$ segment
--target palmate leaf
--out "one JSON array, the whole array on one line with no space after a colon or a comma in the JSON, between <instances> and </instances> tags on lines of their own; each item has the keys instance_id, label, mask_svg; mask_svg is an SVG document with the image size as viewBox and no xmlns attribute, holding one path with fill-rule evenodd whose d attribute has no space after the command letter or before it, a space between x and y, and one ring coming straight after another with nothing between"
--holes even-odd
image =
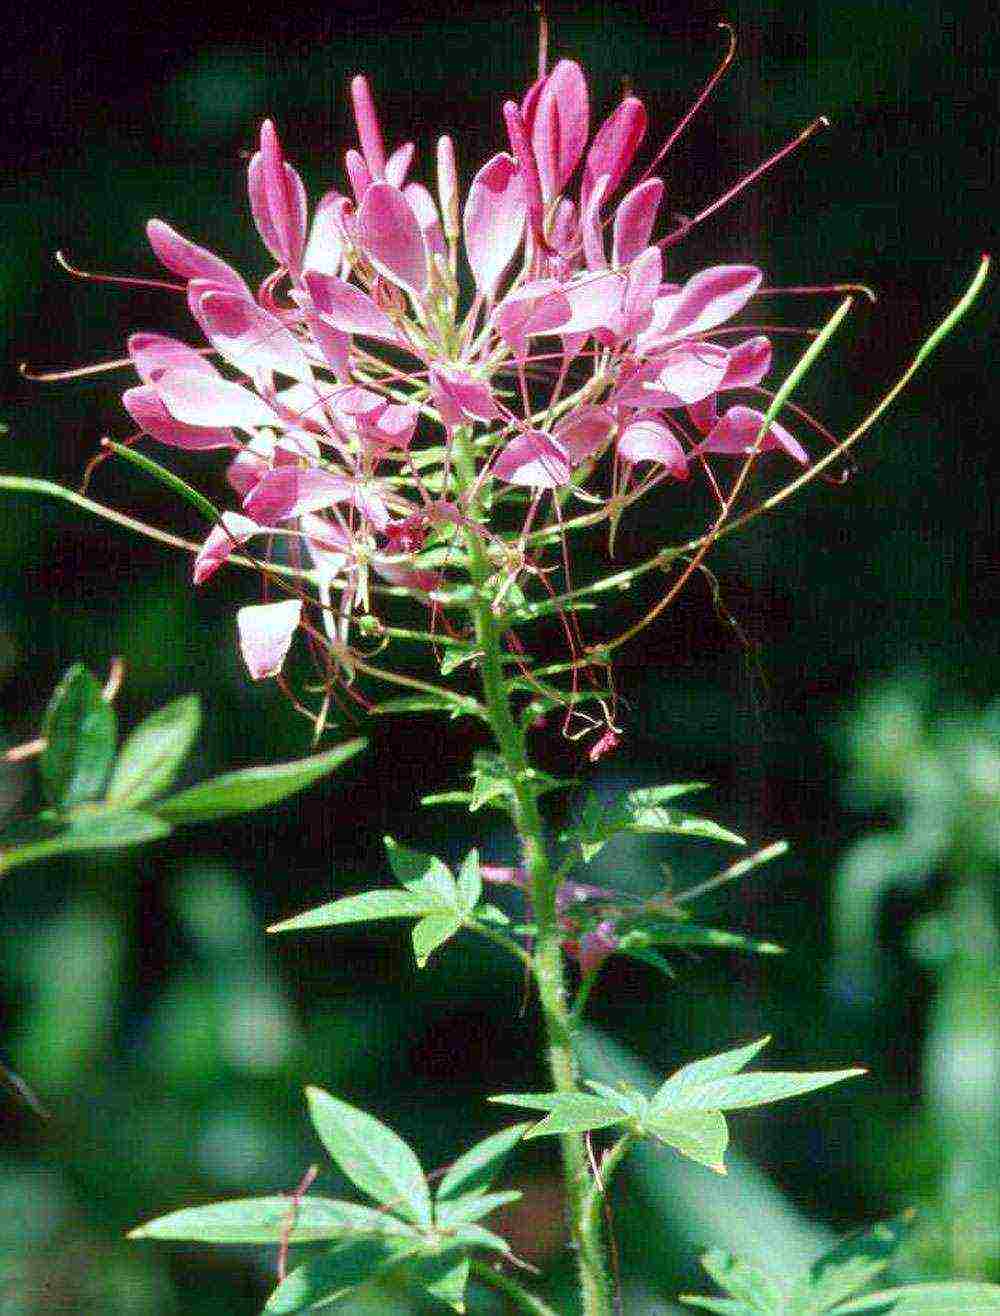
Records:
<instances>
[{"instance_id":1,"label":"palmate leaf","mask_svg":"<svg viewBox=\"0 0 1000 1316\"><path fill-rule=\"evenodd\" d=\"M201 719L200 701L197 695L189 695L177 699L150 715L134 729L126 739L114 765L106 797L109 803L130 807L146 802L170 787L180 767L193 745L199 731Z\"/></svg>"},{"instance_id":2,"label":"palmate leaf","mask_svg":"<svg viewBox=\"0 0 1000 1316\"><path fill-rule=\"evenodd\" d=\"M870 1284L888 1265L909 1229L913 1216L912 1210L890 1220L878 1223L845 1239L817 1260L793 1287L790 1304L792 1316L816 1316L856 1295Z\"/></svg>"},{"instance_id":3,"label":"palmate leaf","mask_svg":"<svg viewBox=\"0 0 1000 1316\"><path fill-rule=\"evenodd\" d=\"M465 1312L465 1293L472 1264L467 1256L457 1258L447 1253L443 1256L419 1258L409 1263L403 1270L404 1277L417 1287L425 1291L433 1298L445 1304L461 1314Z\"/></svg>"},{"instance_id":4,"label":"palmate leaf","mask_svg":"<svg viewBox=\"0 0 1000 1316\"><path fill-rule=\"evenodd\" d=\"M804 1094L865 1073L861 1068L800 1073L764 1072L745 1074L739 1072L771 1039L766 1037L747 1046L706 1058L683 1067L664 1083L651 1100L650 1107L652 1111L727 1110L747 1108Z\"/></svg>"},{"instance_id":5,"label":"palmate leaf","mask_svg":"<svg viewBox=\"0 0 1000 1316\"><path fill-rule=\"evenodd\" d=\"M714 1249L701 1257L701 1264L714 1281L742 1304L762 1316L779 1316L785 1310L785 1296L782 1286L762 1270L720 1249Z\"/></svg>"},{"instance_id":6,"label":"palmate leaf","mask_svg":"<svg viewBox=\"0 0 1000 1316\"><path fill-rule=\"evenodd\" d=\"M436 893L442 905L448 907L457 907L458 903L455 881L449 868L437 857L414 850L402 845L389 835L384 840L391 869L396 880L408 889Z\"/></svg>"},{"instance_id":7,"label":"palmate leaf","mask_svg":"<svg viewBox=\"0 0 1000 1316\"><path fill-rule=\"evenodd\" d=\"M728 1128L724 1117L719 1110L703 1111L669 1111L646 1117L644 1127L648 1133L688 1158L720 1174L725 1174L724 1157L729 1141Z\"/></svg>"},{"instance_id":8,"label":"palmate leaf","mask_svg":"<svg viewBox=\"0 0 1000 1316\"><path fill-rule=\"evenodd\" d=\"M406 1225L390 1214L355 1203L306 1195L296 1203L290 1197L277 1195L212 1203L204 1206L182 1209L156 1219L131 1231L129 1238L221 1244L275 1244L286 1237L293 1243L306 1243L364 1236L416 1237Z\"/></svg>"},{"instance_id":9,"label":"palmate leaf","mask_svg":"<svg viewBox=\"0 0 1000 1316\"><path fill-rule=\"evenodd\" d=\"M295 1313L310 1311L321 1304L329 1304L361 1285L396 1267L424 1246L420 1240L371 1238L351 1241L337 1246L310 1260L287 1275L270 1296L264 1310L272 1316L291 1316Z\"/></svg>"},{"instance_id":10,"label":"palmate leaf","mask_svg":"<svg viewBox=\"0 0 1000 1316\"><path fill-rule=\"evenodd\" d=\"M378 889L338 899L273 925L266 930L272 933L344 925L389 919L421 917L433 907L423 895L404 890Z\"/></svg>"},{"instance_id":11,"label":"palmate leaf","mask_svg":"<svg viewBox=\"0 0 1000 1316\"><path fill-rule=\"evenodd\" d=\"M836 1308L836 1316L859 1316L863 1313L878 1316L890 1313L894 1316L1000 1316L1000 1285L960 1281L951 1282L915 1284L874 1293L847 1303Z\"/></svg>"},{"instance_id":12,"label":"palmate leaf","mask_svg":"<svg viewBox=\"0 0 1000 1316\"><path fill-rule=\"evenodd\" d=\"M563 1093L505 1094L488 1098L495 1103L551 1112L547 1116L523 1135L527 1139L554 1134L586 1131L610 1126L631 1118L628 1112L617 1102L578 1092Z\"/></svg>"},{"instance_id":13,"label":"palmate leaf","mask_svg":"<svg viewBox=\"0 0 1000 1316\"><path fill-rule=\"evenodd\" d=\"M499 1208L522 1198L522 1193L516 1189L486 1193L473 1191L466 1194L438 1202L435 1211L436 1224L441 1230L459 1230L463 1226L475 1223Z\"/></svg>"},{"instance_id":14,"label":"palmate leaf","mask_svg":"<svg viewBox=\"0 0 1000 1316\"><path fill-rule=\"evenodd\" d=\"M439 1211L442 1203L464 1196L489 1189L495 1181L509 1155L530 1127L530 1123L522 1122L508 1127L480 1141L461 1156L451 1165L440 1181L437 1192Z\"/></svg>"},{"instance_id":15,"label":"palmate leaf","mask_svg":"<svg viewBox=\"0 0 1000 1316\"><path fill-rule=\"evenodd\" d=\"M39 770L45 795L53 805L66 808L95 799L102 793L114 757L117 740L116 716L112 707L103 697L101 684L83 665L76 664L69 668L50 699L42 724L42 732L46 745L39 759Z\"/></svg>"},{"instance_id":16,"label":"palmate leaf","mask_svg":"<svg viewBox=\"0 0 1000 1316\"><path fill-rule=\"evenodd\" d=\"M579 842L584 862L590 862L611 838L623 832L672 834L733 844L745 845L744 839L713 821L667 807L667 802L680 796L704 788L705 782L689 782L646 788L637 788L603 802L594 791L589 792L584 802L579 820L561 834L561 840Z\"/></svg>"},{"instance_id":17,"label":"palmate leaf","mask_svg":"<svg viewBox=\"0 0 1000 1316\"><path fill-rule=\"evenodd\" d=\"M358 753L367 743L361 739L353 739L322 753L295 761L253 767L224 774L200 783L155 804L155 813L171 822L187 824L208 821L265 807L304 789Z\"/></svg>"},{"instance_id":18,"label":"palmate leaf","mask_svg":"<svg viewBox=\"0 0 1000 1316\"><path fill-rule=\"evenodd\" d=\"M463 927L463 916L458 913L434 913L423 918L413 927L412 940L416 961L418 968L424 968L433 952L439 948L454 936Z\"/></svg>"},{"instance_id":19,"label":"palmate leaf","mask_svg":"<svg viewBox=\"0 0 1000 1316\"><path fill-rule=\"evenodd\" d=\"M653 1112L681 1106L687 1094L706 1082L736 1074L769 1044L771 1037L767 1035L747 1045L691 1062L683 1066L667 1079L650 1100L649 1111Z\"/></svg>"},{"instance_id":20,"label":"palmate leaf","mask_svg":"<svg viewBox=\"0 0 1000 1316\"><path fill-rule=\"evenodd\" d=\"M432 1222L431 1198L426 1178L412 1149L397 1135L371 1115L336 1098L316 1087L309 1087L306 1091L312 1120L318 1134L331 1157L347 1177L369 1196L424 1229L430 1229Z\"/></svg>"}]
</instances>

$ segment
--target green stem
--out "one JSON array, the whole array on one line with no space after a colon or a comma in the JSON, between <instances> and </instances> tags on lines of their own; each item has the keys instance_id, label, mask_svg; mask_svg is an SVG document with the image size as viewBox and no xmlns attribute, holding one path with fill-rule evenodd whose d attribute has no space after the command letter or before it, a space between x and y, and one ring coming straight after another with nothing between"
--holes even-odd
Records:
<instances>
[{"instance_id":1,"label":"green stem","mask_svg":"<svg viewBox=\"0 0 1000 1316\"><path fill-rule=\"evenodd\" d=\"M509 1299L530 1316L557 1316L554 1309L506 1273L480 1260L473 1259L471 1269L473 1274L484 1283L495 1289Z\"/></svg>"},{"instance_id":2,"label":"green stem","mask_svg":"<svg viewBox=\"0 0 1000 1316\"><path fill-rule=\"evenodd\" d=\"M600 1164L600 1181L592 1182L584 1204L586 1228L598 1238L601 1233L601 1210L613 1176L637 1139L637 1135L630 1129L606 1152Z\"/></svg>"},{"instance_id":3,"label":"green stem","mask_svg":"<svg viewBox=\"0 0 1000 1316\"><path fill-rule=\"evenodd\" d=\"M514 818L529 879L537 927L533 965L546 1034L548 1062L554 1089L564 1093L578 1090L573 1037L574 1023L567 1000L556 899L558 878L551 865L538 803L528 775L529 766L524 734L514 715L502 666L501 637L506 623L494 616L485 586L491 570L478 536L471 532L468 537L472 575L478 596L470 610L482 656L480 664L487 715L508 774L515 802ZM609 1316L611 1309L611 1287L599 1229L588 1227L585 1207L591 1183L584 1145L580 1135L567 1134L560 1138L570 1224L577 1257L584 1316Z\"/></svg>"}]
</instances>

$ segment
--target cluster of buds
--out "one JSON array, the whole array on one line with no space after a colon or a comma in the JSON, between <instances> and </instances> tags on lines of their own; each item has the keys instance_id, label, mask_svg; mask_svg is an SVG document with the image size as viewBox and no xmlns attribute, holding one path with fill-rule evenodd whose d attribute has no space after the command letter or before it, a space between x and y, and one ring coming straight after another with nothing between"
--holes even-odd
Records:
<instances>
[{"instance_id":1,"label":"cluster of buds","mask_svg":"<svg viewBox=\"0 0 1000 1316\"><path fill-rule=\"evenodd\" d=\"M414 596L440 617L471 536L491 565L495 608L521 598L532 580L554 596L551 576L571 569L563 532L568 521L616 527L623 510L653 490L703 476L723 510L730 510L710 458L752 460L772 449L805 466L810 460L799 440L761 411L773 348L759 325L730 323L762 293L763 272L749 264L716 265L671 282L664 255L722 203L804 140L810 128L696 216L663 228L664 183L654 171L733 57L730 51L692 108L637 179L628 180L647 133L646 108L631 94L591 133L587 83L579 65L564 59L502 110L509 145L475 171L462 199L453 141L441 136L436 149L436 194L408 176L415 152L411 141L387 152L368 82L359 75L350 85L360 148L345 152L350 194L328 191L310 214L303 180L285 158L274 125L265 121L249 169L249 198L256 229L276 265L255 292L234 268L155 218L147 236L210 346L194 347L158 333L135 333L127 349L142 382L124 394L124 405L142 434L176 448L233 451L226 475L240 508L223 512L195 558L194 581L201 584L235 552L257 554L269 588L289 595L239 609L241 652L254 679L279 675L296 633L304 630L326 673L350 686L358 640L381 632L372 597ZM287 570L275 575L265 563L277 551ZM564 627L572 645L580 638L575 624ZM573 501L589 510L567 519Z\"/></svg>"}]
</instances>

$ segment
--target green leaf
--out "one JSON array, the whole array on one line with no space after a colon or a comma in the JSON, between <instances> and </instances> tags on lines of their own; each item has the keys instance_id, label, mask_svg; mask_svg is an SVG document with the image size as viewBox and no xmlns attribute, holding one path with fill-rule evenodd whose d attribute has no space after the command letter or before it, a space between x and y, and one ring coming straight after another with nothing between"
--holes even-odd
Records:
<instances>
[{"instance_id":1,"label":"green leaf","mask_svg":"<svg viewBox=\"0 0 1000 1316\"><path fill-rule=\"evenodd\" d=\"M671 1075L650 1100L650 1112L674 1108L687 1108L684 1103L689 1093L709 1081L727 1077L738 1073L770 1043L771 1037L767 1035L749 1044L688 1063Z\"/></svg>"},{"instance_id":2,"label":"green leaf","mask_svg":"<svg viewBox=\"0 0 1000 1316\"><path fill-rule=\"evenodd\" d=\"M472 798L472 793L468 791L456 790L422 796L420 802L423 806L430 807L443 804L468 805Z\"/></svg>"},{"instance_id":3,"label":"green leaf","mask_svg":"<svg viewBox=\"0 0 1000 1316\"><path fill-rule=\"evenodd\" d=\"M435 1214L436 1225L439 1229L450 1230L476 1222L500 1207L521 1199L521 1191L513 1190L488 1193L475 1191L443 1201L438 1201Z\"/></svg>"},{"instance_id":4,"label":"green leaf","mask_svg":"<svg viewBox=\"0 0 1000 1316\"><path fill-rule=\"evenodd\" d=\"M722 1250L714 1249L700 1258L702 1266L716 1283L733 1297L762 1316L782 1316L785 1310L785 1295L780 1285L763 1271Z\"/></svg>"},{"instance_id":5,"label":"green leaf","mask_svg":"<svg viewBox=\"0 0 1000 1316\"><path fill-rule=\"evenodd\" d=\"M455 713L456 709L469 714L480 714L481 711L472 699L468 701L468 706L460 705L457 700L446 699L442 696L420 695L418 696L404 696L383 701L371 708L370 713L377 715L387 715L411 713L442 712Z\"/></svg>"},{"instance_id":6,"label":"green leaf","mask_svg":"<svg viewBox=\"0 0 1000 1316\"><path fill-rule=\"evenodd\" d=\"M452 1257L446 1256L420 1258L406 1267L407 1277L412 1278L412 1282L425 1291L433 1298L443 1303L460 1313L465 1313L465 1293L471 1267L470 1259L464 1257L457 1261Z\"/></svg>"},{"instance_id":7,"label":"green leaf","mask_svg":"<svg viewBox=\"0 0 1000 1316\"><path fill-rule=\"evenodd\" d=\"M105 439L104 443L118 455L157 480L195 508L210 522L217 525L221 519L220 512L199 492L178 476L152 459L133 448Z\"/></svg>"},{"instance_id":8,"label":"green leaf","mask_svg":"<svg viewBox=\"0 0 1000 1316\"><path fill-rule=\"evenodd\" d=\"M724 1156L728 1143L728 1129L721 1111L676 1111L670 1110L646 1117L642 1124L647 1132L688 1158L708 1167L717 1173L725 1174Z\"/></svg>"},{"instance_id":9,"label":"green leaf","mask_svg":"<svg viewBox=\"0 0 1000 1316\"><path fill-rule=\"evenodd\" d=\"M379 1202L428 1230L432 1223L431 1199L426 1179L413 1150L399 1137L371 1115L333 1097L321 1089L309 1086L306 1091L312 1120L320 1138L332 1158L357 1187Z\"/></svg>"},{"instance_id":10,"label":"green leaf","mask_svg":"<svg viewBox=\"0 0 1000 1316\"><path fill-rule=\"evenodd\" d=\"M563 841L578 841L585 862L590 862L612 837L624 831L643 833L666 833L743 845L745 840L710 820L665 807L664 801L703 787L704 783L693 782L674 785L631 790L605 803L594 791L588 792L578 821L560 835Z\"/></svg>"},{"instance_id":11,"label":"green leaf","mask_svg":"<svg viewBox=\"0 0 1000 1316\"><path fill-rule=\"evenodd\" d=\"M480 874L479 855L477 850L473 849L466 857L460 868L457 881L458 892L462 906L467 913L471 913L477 904L482 894L483 882Z\"/></svg>"},{"instance_id":12,"label":"green leaf","mask_svg":"<svg viewBox=\"0 0 1000 1316\"><path fill-rule=\"evenodd\" d=\"M616 1088L595 1080L586 1080L586 1086L612 1103L620 1106L624 1112L637 1118L641 1118L645 1116L647 1109L647 1103L640 1093Z\"/></svg>"},{"instance_id":13,"label":"green leaf","mask_svg":"<svg viewBox=\"0 0 1000 1316\"><path fill-rule=\"evenodd\" d=\"M274 1196L233 1200L178 1210L132 1230L128 1237L219 1244L275 1243L287 1236L291 1243L306 1243L336 1239L346 1234L391 1235L409 1236L408 1227L391 1215L359 1204L306 1195L296 1205L289 1196Z\"/></svg>"},{"instance_id":14,"label":"green leaf","mask_svg":"<svg viewBox=\"0 0 1000 1316\"><path fill-rule=\"evenodd\" d=\"M273 1316L290 1316L294 1313L308 1311L321 1304L331 1303L351 1290L398 1265L422 1245L418 1241L368 1238L349 1242L329 1250L294 1270L274 1290L264 1309Z\"/></svg>"},{"instance_id":15,"label":"green leaf","mask_svg":"<svg viewBox=\"0 0 1000 1316\"><path fill-rule=\"evenodd\" d=\"M633 949L646 949L652 946L666 946L680 949L703 948L733 950L759 954L784 954L784 949L778 944L725 930L702 926L679 920L667 920L661 917L641 921L621 937L620 950L624 953Z\"/></svg>"},{"instance_id":16,"label":"green leaf","mask_svg":"<svg viewBox=\"0 0 1000 1316\"><path fill-rule=\"evenodd\" d=\"M512 1251L508 1241L482 1226L470 1222L456 1227L448 1236L448 1241L452 1246L486 1250L499 1253L505 1256L512 1256ZM493 1196L509 1200L519 1198L521 1194L497 1194Z\"/></svg>"},{"instance_id":17,"label":"green leaf","mask_svg":"<svg viewBox=\"0 0 1000 1316\"><path fill-rule=\"evenodd\" d=\"M526 1140L548 1135L592 1130L619 1123L628 1118L619 1105L585 1093L560 1094L561 1098L549 1115L525 1134Z\"/></svg>"},{"instance_id":18,"label":"green leaf","mask_svg":"<svg viewBox=\"0 0 1000 1316\"><path fill-rule=\"evenodd\" d=\"M412 931L412 940L418 968L424 968L433 952L455 935L463 926L462 915L449 913L436 913L428 915L415 925Z\"/></svg>"},{"instance_id":19,"label":"green leaf","mask_svg":"<svg viewBox=\"0 0 1000 1316\"><path fill-rule=\"evenodd\" d=\"M639 962L645 963L656 969L670 979L675 981L677 976L669 961L655 951L635 945L620 945L619 952Z\"/></svg>"},{"instance_id":20,"label":"green leaf","mask_svg":"<svg viewBox=\"0 0 1000 1316\"><path fill-rule=\"evenodd\" d=\"M270 933L334 926L385 919L422 917L431 906L422 894L392 889L379 889L348 896L315 908L271 926L267 929Z\"/></svg>"},{"instance_id":21,"label":"green leaf","mask_svg":"<svg viewBox=\"0 0 1000 1316\"><path fill-rule=\"evenodd\" d=\"M793 1287L791 1305L794 1316L817 1316L851 1297L869 1285L888 1265L910 1227L913 1213L907 1212L894 1219L878 1223L845 1239L818 1259Z\"/></svg>"},{"instance_id":22,"label":"green leaf","mask_svg":"<svg viewBox=\"0 0 1000 1316\"><path fill-rule=\"evenodd\" d=\"M151 842L170 834L172 826L154 815L131 811L96 808L85 816L77 815L61 830L49 833L43 826L39 827L39 837L5 849L0 854L0 873L33 862L41 861L62 855L114 849L123 849Z\"/></svg>"},{"instance_id":23,"label":"green leaf","mask_svg":"<svg viewBox=\"0 0 1000 1316\"><path fill-rule=\"evenodd\" d=\"M499 754L486 751L478 751L474 756L472 799L469 803L469 812L475 812L484 807L501 803L504 808L514 797L513 790L506 765Z\"/></svg>"},{"instance_id":24,"label":"green leaf","mask_svg":"<svg viewBox=\"0 0 1000 1316\"><path fill-rule=\"evenodd\" d=\"M315 756L284 763L257 766L225 774L202 782L156 804L155 811L172 822L181 824L202 822L263 808L303 789L338 767L362 749L366 742L356 738Z\"/></svg>"},{"instance_id":25,"label":"green leaf","mask_svg":"<svg viewBox=\"0 0 1000 1316\"><path fill-rule=\"evenodd\" d=\"M179 698L153 713L135 728L125 741L113 769L107 795L109 803L131 806L143 803L169 788L198 734L201 719L200 700L196 694Z\"/></svg>"},{"instance_id":26,"label":"green leaf","mask_svg":"<svg viewBox=\"0 0 1000 1316\"><path fill-rule=\"evenodd\" d=\"M42 734L47 743L39 759L39 769L46 796L54 804L64 807L95 799L101 794L114 756L117 740L116 717L111 705L104 700L100 683L85 667L77 663L68 670L52 695L42 725Z\"/></svg>"},{"instance_id":27,"label":"green leaf","mask_svg":"<svg viewBox=\"0 0 1000 1316\"><path fill-rule=\"evenodd\" d=\"M732 1299L714 1298L697 1295L679 1295L679 1301L692 1306L714 1313L718 1316L755 1316L754 1310L742 1303Z\"/></svg>"},{"instance_id":28,"label":"green leaf","mask_svg":"<svg viewBox=\"0 0 1000 1316\"><path fill-rule=\"evenodd\" d=\"M881 1291L850 1302L836 1309L836 1316L852 1316L856 1313L890 1313L894 1316L1000 1316L1000 1285L971 1282L942 1282L917 1284Z\"/></svg>"},{"instance_id":29,"label":"green leaf","mask_svg":"<svg viewBox=\"0 0 1000 1316\"><path fill-rule=\"evenodd\" d=\"M439 909L456 909L459 905L456 884L450 870L440 858L410 849L398 843L389 835L384 840L391 869L397 881L411 891L426 892L435 899Z\"/></svg>"},{"instance_id":30,"label":"green leaf","mask_svg":"<svg viewBox=\"0 0 1000 1316\"><path fill-rule=\"evenodd\" d=\"M492 1185L514 1147L520 1142L531 1123L518 1123L489 1136L473 1146L453 1163L442 1178L437 1190L438 1206L446 1200L486 1189Z\"/></svg>"},{"instance_id":31,"label":"green leaf","mask_svg":"<svg viewBox=\"0 0 1000 1316\"><path fill-rule=\"evenodd\" d=\"M808 1093L865 1073L861 1067L841 1070L798 1073L768 1072L735 1075L692 1086L678 1097L673 1094L669 1099L670 1110L730 1110L754 1107Z\"/></svg>"}]
</instances>

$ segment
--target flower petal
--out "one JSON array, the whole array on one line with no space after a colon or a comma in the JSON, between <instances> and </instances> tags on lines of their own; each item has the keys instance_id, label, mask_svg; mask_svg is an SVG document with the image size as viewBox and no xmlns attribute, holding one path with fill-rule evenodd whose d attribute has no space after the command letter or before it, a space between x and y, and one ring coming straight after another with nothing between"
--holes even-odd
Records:
<instances>
[{"instance_id":1,"label":"flower petal","mask_svg":"<svg viewBox=\"0 0 1000 1316\"><path fill-rule=\"evenodd\" d=\"M415 152L415 143L407 142L398 147L387 160L385 168L385 181L398 188L402 188Z\"/></svg>"},{"instance_id":2,"label":"flower petal","mask_svg":"<svg viewBox=\"0 0 1000 1316\"><path fill-rule=\"evenodd\" d=\"M747 455L753 450L765 420L765 413L743 406L734 406L725 413L708 436L694 451L701 453L716 453L724 455ZM760 453L780 449L804 466L809 463L808 454L791 434L776 422L772 423L757 449Z\"/></svg>"},{"instance_id":3,"label":"flower petal","mask_svg":"<svg viewBox=\"0 0 1000 1316\"><path fill-rule=\"evenodd\" d=\"M343 265L344 253L344 224L345 214L351 207L350 199L332 190L326 194L317 205L302 263L304 269L331 275L339 274Z\"/></svg>"},{"instance_id":4,"label":"flower petal","mask_svg":"<svg viewBox=\"0 0 1000 1316\"><path fill-rule=\"evenodd\" d=\"M723 389L754 387L767 375L771 368L772 350L770 341L764 336L755 336L730 348L730 358L725 375L719 387Z\"/></svg>"},{"instance_id":5,"label":"flower petal","mask_svg":"<svg viewBox=\"0 0 1000 1316\"><path fill-rule=\"evenodd\" d=\"M193 569L193 583L198 586L211 576L229 557L234 550L262 530L257 523L235 512L227 511L221 515L221 524L217 525L210 531L195 558Z\"/></svg>"},{"instance_id":6,"label":"flower petal","mask_svg":"<svg viewBox=\"0 0 1000 1316\"><path fill-rule=\"evenodd\" d=\"M428 288L428 256L427 245L418 220L407 200L401 192L387 183L375 181L365 194L357 215L356 236L358 243L380 272L418 298L424 297Z\"/></svg>"},{"instance_id":7,"label":"flower petal","mask_svg":"<svg viewBox=\"0 0 1000 1316\"><path fill-rule=\"evenodd\" d=\"M193 450L203 450L240 447L232 432L228 428L195 426L180 422L169 412L155 387L144 385L127 390L123 396L123 403L133 420L143 432L170 446Z\"/></svg>"},{"instance_id":8,"label":"flower petal","mask_svg":"<svg viewBox=\"0 0 1000 1316\"><path fill-rule=\"evenodd\" d=\"M562 486L569 482L571 470L569 457L564 447L543 431L530 429L514 437L500 452L493 463L492 471L495 476L506 483L538 489L548 489Z\"/></svg>"},{"instance_id":9,"label":"flower petal","mask_svg":"<svg viewBox=\"0 0 1000 1316\"><path fill-rule=\"evenodd\" d=\"M241 652L252 678L257 681L280 673L291 645L295 631L300 623L303 604L301 599L290 599L268 604L244 606L236 613Z\"/></svg>"},{"instance_id":10,"label":"flower petal","mask_svg":"<svg viewBox=\"0 0 1000 1316\"><path fill-rule=\"evenodd\" d=\"M631 262L622 299L622 321L619 331L622 337L632 338L648 327L652 317L652 307L662 281L662 252L658 247L652 246L645 249Z\"/></svg>"},{"instance_id":11,"label":"flower petal","mask_svg":"<svg viewBox=\"0 0 1000 1316\"><path fill-rule=\"evenodd\" d=\"M147 236L154 253L166 268L186 279L204 278L233 291L249 295L249 289L241 276L219 257L185 238L164 222L155 218L148 221L146 228Z\"/></svg>"},{"instance_id":12,"label":"flower petal","mask_svg":"<svg viewBox=\"0 0 1000 1316\"><path fill-rule=\"evenodd\" d=\"M385 178L386 166L386 156L380 124L368 80L362 75L356 75L351 82L350 91L355 120L366 164L373 178L380 179Z\"/></svg>"},{"instance_id":13,"label":"flower petal","mask_svg":"<svg viewBox=\"0 0 1000 1316\"><path fill-rule=\"evenodd\" d=\"M186 344L165 335L144 332L131 335L127 343L128 352L143 382L147 384L154 383L166 370L173 369L189 370L214 376L218 373L213 365L200 353Z\"/></svg>"},{"instance_id":14,"label":"flower petal","mask_svg":"<svg viewBox=\"0 0 1000 1316\"><path fill-rule=\"evenodd\" d=\"M304 184L295 169L285 162L276 130L272 121L266 120L261 127L259 151L251 159L248 171L248 188L254 221L265 245L279 263L295 272L300 268L307 230L307 204Z\"/></svg>"},{"instance_id":15,"label":"flower petal","mask_svg":"<svg viewBox=\"0 0 1000 1316\"><path fill-rule=\"evenodd\" d=\"M195 299L195 314L210 341L224 359L248 376L258 371L276 371L305 383L312 382L313 373L303 348L284 323L250 299L210 287Z\"/></svg>"},{"instance_id":16,"label":"flower petal","mask_svg":"<svg viewBox=\"0 0 1000 1316\"><path fill-rule=\"evenodd\" d=\"M581 192L581 207L585 206L598 179L604 175L610 176L606 195L613 193L626 173L645 134L647 123L647 115L642 102L633 97L627 97L600 127L594 137L585 162Z\"/></svg>"},{"instance_id":17,"label":"flower petal","mask_svg":"<svg viewBox=\"0 0 1000 1316\"><path fill-rule=\"evenodd\" d=\"M599 453L604 447L615 424L614 415L604 407L589 405L577 408L557 423L553 431L553 436L566 451L571 464L575 466Z\"/></svg>"},{"instance_id":18,"label":"flower petal","mask_svg":"<svg viewBox=\"0 0 1000 1316\"><path fill-rule=\"evenodd\" d=\"M464 233L466 254L478 291L490 300L495 296L498 283L522 241L526 216L526 205L523 183L514 159L506 153L500 153L487 162L476 174L470 186L464 213Z\"/></svg>"},{"instance_id":19,"label":"flower petal","mask_svg":"<svg viewBox=\"0 0 1000 1316\"><path fill-rule=\"evenodd\" d=\"M403 193L417 219L429 253L445 255L447 251L442 224L435 201L428 189L421 184L416 182L405 185Z\"/></svg>"},{"instance_id":20,"label":"flower petal","mask_svg":"<svg viewBox=\"0 0 1000 1316\"><path fill-rule=\"evenodd\" d=\"M727 265L708 268L693 276L683 287L667 322L662 329L663 336L672 337L686 336L703 333L728 320L742 309L758 289L763 279L763 273L755 267L744 265Z\"/></svg>"},{"instance_id":21,"label":"flower petal","mask_svg":"<svg viewBox=\"0 0 1000 1316\"><path fill-rule=\"evenodd\" d=\"M492 391L488 381L473 378L464 371L454 367L431 363L429 374L431 395L444 423L449 426L456 426L466 420L487 421L501 417L502 413L493 398Z\"/></svg>"},{"instance_id":22,"label":"flower petal","mask_svg":"<svg viewBox=\"0 0 1000 1316\"><path fill-rule=\"evenodd\" d=\"M246 429L275 423L276 413L257 394L242 386L216 375L211 376L190 370L168 370L158 379L155 386L171 415L186 424L205 427L230 426Z\"/></svg>"},{"instance_id":23,"label":"flower petal","mask_svg":"<svg viewBox=\"0 0 1000 1316\"><path fill-rule=\"evenodd\" d=\"M306 468L289 465L269 471L257 482L242 504L245 512L263 525L272 525L352 499L354 494L354 481L319 467Z\"/></svg>"},{"instance_id":24,"label":"flower petal","mask_svg":"<svg viewBox=\"0 0 1000 1316\"><path fill-rule=\"evenodd\" d=\"M624 428L618 440L617 451L620 458L632 464L649 461L663 466L678 479L686 480L689 474L686 455L680 442L661 418L654 416L637 418Z\"/></svg>"},{"instance_id":25,"label":"flower petal","mask_svg":"<svg viewBox=\"0 0 1000 1316\"><path fill-rule=\"evenodd\" d=\"M310 298L317 311L329 319L332 327L345 333L396 341L398 336L392 322L365 292L344 280L334 276L307 271L304 280Z\"/></svg>"},{"instance_id":26,"label":"flower petal","mask_svg":"<svg viewBox=\"0 0 1000 1316\"><path fill-rule=\"evenodd\" d=\"M561 192L583 154L589 134L589 108L586 81L581 68L574 61L562 60L555 67L542 86L534 111L531 127L531 142L537 163L544 199L549 201Z\"/></svg>"},{"instance_id":27,"label":"flower petal","mask_svg":"<svg viewBox=\"0 0 1000 1316\"><path fill-rule=\"evenodd\" d=\"M626 266L641 252L647 248L664 189L662 181L656 178L650 178L627 193L617 208L613 230L612 260L616 267Z\"/></svg>"}]
</instances>

